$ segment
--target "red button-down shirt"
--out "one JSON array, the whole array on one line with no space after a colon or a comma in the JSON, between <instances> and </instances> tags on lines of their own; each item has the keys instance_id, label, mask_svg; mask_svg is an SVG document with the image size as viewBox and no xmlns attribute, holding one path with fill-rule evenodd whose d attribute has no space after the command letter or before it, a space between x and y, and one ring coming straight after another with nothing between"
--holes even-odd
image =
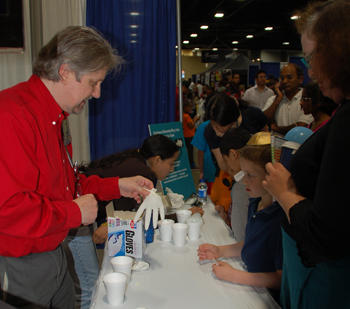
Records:
<instances>
[{"instance_id":1,"label":"red button-down shirt","mask_svg":"<svg viewBox=\"0 0 350 309\"><path fill-rule=\"evenodd\" d=\"M54 250L66 236L70 228L78 227L81 223L81 213L77 204L73 202L73 198L75 187L75 178L73 170L69 162L63 142L61 131L62 120L67 116L58 105L48 90L39 78L34 75L27 81L0 92L0 255L16 257L34 253ZM82 194L92 193L100 200L108 200L120 197L118 178L108 178L102 179L96 176L86 177L82 175L80 179Z\"/></svg>"}]
</instances>

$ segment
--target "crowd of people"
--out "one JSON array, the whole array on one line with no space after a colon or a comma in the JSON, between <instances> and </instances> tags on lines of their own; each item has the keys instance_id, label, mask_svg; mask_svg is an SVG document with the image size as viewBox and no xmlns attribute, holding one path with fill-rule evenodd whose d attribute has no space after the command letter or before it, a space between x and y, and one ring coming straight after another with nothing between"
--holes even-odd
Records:
<instances>
[{"instance_id":1,"label":"crowd of people","mask_svg":"<svg viewBox=\"0 0 350 309\"><path fill-rule=\"evenodd\" d=\"M300 12L296 23L312 82L303 87L303 70L292 62L283 67L276 81L262 70L256 73L256 85L244 91L238 72L227 76L215 87L192 82L183 87L183 127L191 165L195 167L192 146L197 148L200 177L206 181L218 214L231 228L236 242L228 245L203 244L198 247L199 260L216 260L211 269L217 278L235 283L267 288L283 308L350 308L346 281L350 275L347 220L349 213L347 190L347 152L350 112L350 97L348 83L350 79L350 19L350 2L345 0L313 2ZM29 80L0 92L0 125L1 131L0 168L2 179L0 203L0 300L19 308L89 308L92 290L98 274L98 265L93 253L95 244L104 242L106 238L104 205L112 199L117 209L135 209L159 180L164 179L172 170L180 151L175 142L160 134L146 139L140 147L103 158L79 169L72 163L72 148L66 117L81 112L89 97L100 98L101 84L109 72L119 67L124 61L98 32L88 27L71 26L60 31L40 51ZM313 132L294 154L287 169L281 162L272 162L271 149L273 134L282 137L296 127L308 127ZM220 258L241 257L246 271L235 269ZM91 231L91 224L96 221L98 209L102 210L97 231ZM74 261L66 258L70 253Z\"/></svg>"}]
</instances>

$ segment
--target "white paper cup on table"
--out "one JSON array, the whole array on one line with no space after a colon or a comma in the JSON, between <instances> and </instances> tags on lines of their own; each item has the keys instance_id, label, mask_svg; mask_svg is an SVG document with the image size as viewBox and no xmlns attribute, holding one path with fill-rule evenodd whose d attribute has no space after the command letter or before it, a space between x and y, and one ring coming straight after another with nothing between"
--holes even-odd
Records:
<instances>
[{"instance_id":1,"label":"white paper cup on table","mask_svg":"<svg viewBox=\"0 0 350 309\"><path fill-rule=\"evenodd\" d=\"M173 241L175 246L181 247L185 245L186 241L187 232L188 228L187 224L181 223L176 223L172 225L173 231Z\"/></svg>"},{"instance_id":2,"label":"white paper cup on table","mask_svg":"<svg viewBox=\"0 0 350 309\"><path fill-rule=\"evenodd\" d=\"M172 240L172 227L174 223L174 220L168 219L164 219L166 220L160 220L158 223L160 234L160 239L163 241L168 241L168 242Z\"/></svg>"},{"instance_id":3,"label":"white paper cup on table","mask_svg":"<svg viewBox=\"0 0 350 309\"><path fill-rule=\"evenodd\" d=\"M187 223L188 227L188 236L190 240L198 240L200 236L200 231L202 224L202 220L193 220L189 219Z\"/></svg>"},{"instance_id":4,"label":"white paper cup on table","mask_svg":"<svg viewBox=\"0 0 350 309\"><path fill-rule=\"evenodd\" d=\"M108 274L103 277L103 281L105 286L107 297L109 304L114 305L119 305L123 304L124 300L125 293L127 280L127 276L125 275L126 274L113 272Z\"/></svg>"},{"instance_id":5,"label":"white paper cup on table","mask_svg":"<svg viewBox=\"0 0 350 309\"><path fill-rule=\"evenodd\" d=\"M134 260L132 257L126 256L116 256L118 257L113 257L111 260L111 262L114 272L126 274L128 280L130 280L131 275L131 271Z\"/></svg>"},{"instance_id":6,"label":"white paper cup on table","mask_svg":"<svg viewBox=\"0 0 350 309\"><path fill-rule=\"evenodd\" d=\"M178 223L186 223L187 220L191 217L192 213L190 210L180 209L182 210L177 210L176 213Z\"/></svg>"}]
</instances>

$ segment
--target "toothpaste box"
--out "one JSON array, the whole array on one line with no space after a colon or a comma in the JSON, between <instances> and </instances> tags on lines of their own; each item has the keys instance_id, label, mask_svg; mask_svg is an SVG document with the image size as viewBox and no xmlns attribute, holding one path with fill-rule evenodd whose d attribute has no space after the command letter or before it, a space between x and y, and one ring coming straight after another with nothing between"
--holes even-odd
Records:
<instances>
[{"instance_id":1,"label":"toothpaste box","mask_svg":"<svg viewBox=\"0 0 350 309\"><path fill-rule=\"evenodd\" d=\"M133 219L135 215L135 212L125 211L114 211L114 215L110 217L110 212L107 211L108 217L107 221L108 223L108 252L109 256L124 256L122 255L130 256L137 259L142 259L144 253L145 247L145 235L144 231L143 220L139 220L138 222L134 222Z\"/></svg>"}]
</instances>

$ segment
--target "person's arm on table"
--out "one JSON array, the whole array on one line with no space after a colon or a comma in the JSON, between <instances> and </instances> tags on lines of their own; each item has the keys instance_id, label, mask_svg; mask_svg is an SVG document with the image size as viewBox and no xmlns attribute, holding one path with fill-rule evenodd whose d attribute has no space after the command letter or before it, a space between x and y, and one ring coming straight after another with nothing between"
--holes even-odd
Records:
<instances>
[{"instance_id":1,"label":"person's arm on table","mask_svg":"<svg viewBox=\"0 0 350 309\"><path fill-rule=\"evenodd\" d=\"M213 272L217 278L234 283L236 283L258 287L261 287L275 289L280 289L281 283L282 271L280 270L274 272L256 273L252 273L236 269L227 263L222 261L218 261L218 263L213 265L212 268Z\"/></svg>"},{"instance_id":2,"label":"person's arm on table","mask_svg":"<svg viewBox=\"0 0 350 309\"><path fill-rule=\"evenodd\" d=\"M197 251L199 259L200 260L211 260L223 257L229 258L230 257L237 257L241 255L241 251L243 247L244 243L243 241L237 243L228 245L218 246L210 244L205 243L205 244L200 245Z\"/></svg>"}]
</instances>

